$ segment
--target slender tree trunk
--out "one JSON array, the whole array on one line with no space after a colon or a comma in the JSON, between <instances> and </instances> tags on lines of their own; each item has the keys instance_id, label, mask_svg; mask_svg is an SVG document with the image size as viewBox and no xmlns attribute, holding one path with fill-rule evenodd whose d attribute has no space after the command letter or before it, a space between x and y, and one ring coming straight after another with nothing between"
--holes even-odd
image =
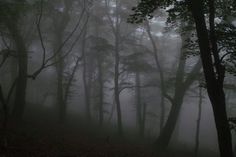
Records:
<instances>
[{"instance_id":1,"label":"slender tree trunk","mask_svg":"<svg viewBox=\"0 0 236 157\"><path fill-rule=\"evenodd\" d=\"M104 110L103 112L104 97L104 88L103 73L102 64L102 60L99 56L98 63L98 77L99 81L98 79L99 83L99 125L102 126L103 124L104 114L103 116Z\"/></svg>"},{"instance_id":2,"label":"slender tree trunk","mask_svg":"<svg viewBox=\"0 0 236 157\"><path fill-rule=\"evenodd\" d=\"M79 58L77 58L75 65L70 76L66 86L65 89L64 100L65 104L67 104L69 96L70 90L71 86L72 88L72 83L75 76L76 72L78 69L79 63L81 59Z\"/></svg>"},{"instance_id":3,"label":"slender tree trunk","mask_svg":"<svg viewBox=\"0 0 236 157\"><path fill-rule=\"evenodd\" d=\"M135 79L135 84L136 88L135 86L136 103L135 101L136 105L136 116L137 124L139 129L139 133L142 138L144 136L143 115L142 109L143 110L141 99L140 81L140 73L138 72L136 72Z\"/></svg>"},{"instance_id":4,"label":"slender tree trunk","mask_svg":"<svg viewBox=\"0 0 236 157\"><path fill-rule=\"evenodd\" d=\"M90 79L91 81L91 76L88 77L90 78L87 78L88 71L87 70L87 58L85 48L86 31L83 35L82 50L83 55L84 53L83 62L83 80L84 88L85 100L86 116L89 122L91 121L91 117L90 102L90 81L88 79Z\"/></svg>"},{"instance_id":5,"label":"slender tree trunk","mask_svg":"<svg viewBox=\"0 0 236 157\"><path fill-rule=\"evenodd\" d=\"M115 56L115 70L114 83L115 87L114 90L115 98L117 113L117 117L118 131L119 135L121 135L122 137L123 133L122 119L121 110L120 97L119 93L120 95L119 88L119 55L118 42L116 38L116 43ZM119 34L115 35L118 36L118 35ZM115 37L117 38L119 37Z\"/></svg>"},{"instance_id":6,"label":"slender tree trunk","mask_svg":"<svg viewBox=\"0 0 236 157\"><path fill-rule=\"evenodd\" d=\"M15 96L15 100L13 110L12 112L14 119L19 120L19 121L22 120L26 101L25 102L26 97L27 79L28 61L28 55L27 50L25 45L24 40L17 27L17 23L13 22L9 22L8 25L8 29L15 44L17 50L18 66L18 73L16 87Z\"/></svg>"},{"instance_id":7,"label":"slender tree trunk","mask_svg":"<svg viewBox=\"0 0 236 157\"><path fill-rule=\"evenodd\" d=\"M217 132L219 148L221 157L233 157L231 134L228 123L226 109L225 99L225 95L223 89L224 75L225 71L224 70L224 66L217 62L218 54L215 50L211 51L210 45L214 46L217 43L210 44L210 39L211 39L211 42L216 42L212 40L214 39L209 38L205 20L203 9L203 2L198 0L193 0L189 2L189 5L195 21L199 44L201 57L203 66L204 76L205 74L206 85L208 93L213 109L215 121ZM216 68L214 66L212 58L212 52L215 62Z\"/></svg>"},{"instance_id":8,"label":"slender tree trunk","mask_svg":"<svg viewBox=\"0 0 236 157\"><path fill-rule=\"evenodd\" d=\"M58 62L56 66L57 74L57 103L59 110L59 120L61 123L65 122L66 118L66 109L67 111L66 101L64 100L65 96L64 88L63 86L64 76L64 72L65 66L63 56L63 50L59 48L63 45L63 41L65 30L69 22L70 17L69 12L69 11L72 6L72 1L69 1L63 0L65 9L64 10L62 13L62 16L58 17L54 17L53 22L54 20L54 26L55 30L54 34L55 38L54 48L54 52L58 54L56 54L57 60Z\"/></svg>"},{"instance_id":9,"label":"slender tree trunk","mask_svg":"<svg viewBox=\"0 0 236 157\"><path fill-rule=\"evenodd\" d=\"M63 95L64 91L63 84L63 79L64 65L62 61L60 61L57 66L57 103L59 107L59 118L60 122L64 122L65 121L66 113L66 106L64 100L64 93ZM58 55L59 59L61 56L59 53Z\"/></svg>"},{"instance_id":10,"label":"slender tree trunk","mask_svg":"<svg viewBox=\"0 0 236 157\"><path fill-rule=\"evenodd\" d=\"M91 122L92 117L91 114L91 98L90 100L91 94L91 90L92 74L92 69L90 64L88 64L88 57L86 53L86 40L87 32L86 30L83 34L82 47L82 53L84 54L83 61L83 77L82 75L83 79L84 89L85 103L86 115L88 122Z\"/></svg>"},{"instance_id":11,"label":"slender tree trunk","mask_svg":"<svg viewBox=\"0 0 236 157\"><path fill-rule=\"evenodd\" d=\"M200 128L201 117L202 109L202 98L203 100L202 93L202 89L203 88L199 87L199 96L198 111L198 116L196 130L195 143L194 156L197 157L198 157L199 148L199 144Z\"/></svg>"},{"instance_id":12,"label":"slender tree trunk","mask_svg":"<svg viewBox=\"0 0 236 157\"><path fill-rule=\"evenodd\" d=\"M102 127L104 119L104 66L103 68L104 58L106 56L102 55L97 55L97 61L98 77L98 83L99 87L98 92L99 90L98 96L99 94L99 100L98 104L99 104L98 110L99 114L99 126ZM98 38L99 40L99 31L100 33L99 27L96 27L95 30L96 42L96 46L100 46L97 44L99 43ZM99 25L98 21L95 21L95 25ZM96 53L100 54L100 52L103 53L100 51L98 49Z\"/></svg>"},{"instance_id":13,"label":"slender tree trunk","mask_svg":"<svg viewBox=\"0 0 236 157\"><path fill-rule=\"evenodd\" d=\"M165 110L165 99L164 95L161 95L160 108L161 109L160 114L160 131L163 129L165 121L165 115L166 111Z\"/></svg>"},{"instance_id":14,"label":"slender tree trunk","mask_svg":"<svg viewBox=\"0 0 236 157\"><path fill-rule=\"evenodd\" d=\"M57 53L56 56L56 58L58 62L56 65L57 79L57 90L56 101L58 108L59 122L63 123L65 121L66 111L66 107L64 101L64 94L63 81L64 75L63 77L64 69L64 60L62 59L63 53L64 52L60 50L58 53L58 50L59 48L62 43L63 37L63 31L55 25L55 34L54 39L55 37L54 44L54 52Z\"/></svg>"},{"instance_id":15,"label":"slender tree trunk","mask_svg":"<svg viewBox=\"0 0 236 157\"><path fill-rule=\"evenodd\" d=\"M2 125L3 123L3 129L5 130L7 126L8 116L8 112L7 103L4 96L1 84L0 85L0 104L3 106L1 106L3 109L4 114L3 121Z\"/></svg>"},{"instance_id":16,"label":"slender tree trunk","mask_svg":"<svg viewBox=\"0 0 236 157\"><path fill-rule=\"evenodd\" d=\"M147 104L145 103L143 103L143 104L142 108L143 106L142 112L142 116L141 129L141 135L144 136L145 136L145 130L146 120L146 116Z\"/></svg>"},{"instance_id":17,"label":"slender tree trunk","mask_svg":"<svg viewBox=\"0 0 236 157\"><path fill-rule=\"evenodd\" d=\"M91 116L90 105L90 91L88 86L87 75L87 67L86 62L86 58L84 55L83 62L84 66L83 67L83 78L84 90L85 98L86 112L86 116L89 121L91 120Z\"/></svg>"},{"instance_id":18,"label":"slender tree trunk","mask_svg":"<svg viewBox=\"0 0 236 157\"><path fill-rule=\"evenodd\" d=\"M119 52L120 50L120 34L119 17L119 7L118 0L116 0L116 8L115 15L116 13L115 22L115 30L114 34L115 38L115 57L114 78L114 92L116 105L117 113L117 117L118 133L121 137L123 134L123 128L122 119L121 106L120 99L119 82L119 74L120 56Z\"/></svg>"},{"instance_id":19,"label":"slender tree trunk","mask_svg":"<svg viewBox=\"0 0 236 157\"><path fill-rule=\"evenodd\" d=\"M0 143L3 147L7 147L8 141L7 136L7 132L8 116L8 108L6 100L3 94L2 87L0 83L0 104L2 105L4 114L2 123L0 138L2 139L2 143L1 141Z\"/></svg>"},{"instance_id":20,"label":"slender tree trunk","mask_svg":"<svg viewBox=\"0 0 236 157\"><path fill-rule=\"evenodd\" d=\"M161 88L161 94L160 109L161 109L160 112L160 133L162 129L163 129L165 120L165 99L166 89L164 79L164 75L162 67L159 60L158 51L155 41L151 33L151 29L149 24L147 21L147 31L149 38L150 38L153 49L153 51L156 67L157 67L160 78Z\"/></svg>"}]
</instances>

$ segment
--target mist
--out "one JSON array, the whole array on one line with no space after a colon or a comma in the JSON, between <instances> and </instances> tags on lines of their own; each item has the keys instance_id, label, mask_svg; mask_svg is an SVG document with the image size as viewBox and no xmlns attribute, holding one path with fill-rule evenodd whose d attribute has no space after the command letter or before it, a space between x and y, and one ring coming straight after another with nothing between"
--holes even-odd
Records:
<instances>
[{"instance_id":1,"label":"mist","mask_svg":"<svg viewBox=\"0 0 236 157\"><path fill-rule=\"evenodd\" d=\"M7 157L15 156L44 157L58 156L79 157L175 157L232 157L236 149L236 136L235 132L236 122L235 98L236 90L235 81L236 67L235 2L230 0L227 4L217 0L213 2L215 6L206 0L202 4L190 6L192 2L198 4L198 0L191 0L190 4L184 1L166 1L154 2L130 0L40 0L0 0L0 156ZM201 5L205 10L195 9ZM203 16L200 24L198 14Z\"/></svg>"}]
</instances>

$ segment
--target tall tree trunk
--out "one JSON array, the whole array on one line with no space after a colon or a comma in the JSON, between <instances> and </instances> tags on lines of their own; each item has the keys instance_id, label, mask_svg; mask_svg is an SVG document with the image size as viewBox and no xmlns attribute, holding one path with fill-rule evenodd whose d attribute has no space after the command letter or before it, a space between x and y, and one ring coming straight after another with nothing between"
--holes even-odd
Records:
<instances>
[{"instance_id":1,"label":"tall tree trunk","mask_svg":"<svg viewBox=\"0 0 236 157\"><path fill-rule=\"evenodd\" d=\"M3 108L4 115L2 123L3 127L4 131L5 130L7 126L8 116L8 110L7 103L4 96L1 84L0 85L0 100L1 108Z\"/></svg>"},{"instance_id":2,"label":"tall tree trunk","mask_svg":"<svg viewBox=\"0 0 236 157\"><path fill-rule=\"evenodd\" d=\"M83 76L82 76L84 87L85 102L86 114L87 119L90 123L91 119L90 100L90 85L89 85L91 81L88 80L91 80L91 76L88 76L90 78L87 78L88 72L87 69L87 58L85 48L86 42L85 44L86 38L86 33L87 35L86 30L83 35L82 48L82 53L84 54L83 61Z\"/></svg>"},{"instance_id":3,"label":"tall tree trunk","mask_svg":"<svg viewBox=\"0 0 236 157\"><path fill-rule=\"evenodd\" d=\"M140 73L138 72L136 72L135 77L135 87L136 85L135 90L136 100L135 104L136 102L136 116L137 124L139 129L139 133L142 138L144 136L143 121L143 117L142 113L143 115L142 108L143 110L142 106L141 97L140 82Z\"/></svg>"},{"instance_id":4,"label":"tall tree trunk","mask_svg":"<svg viewBox=\"0 0 236 157\"><path fill-rule=\"evenodd\" d=\"M64 60L62 59L63 53L63 52L61 49L58 53L58 50L61 44L62 44L63 36L62 30L55 25L56 29L54 39L55 37L54 44L54 52L58 54L56 54L56 60L59 62L56 64L57 80L57 90L56 101L58 109L59 121L59 122L63 123L65 121L66 111L66 107L64 101L64 93L63 82L64 64Z\"/></svg>"},{"instance_id":5,"label":"tall tree trunk","mask_svg":"<svg viewBox=\"0 0 236 157\"><path fill-rule=\"evenodd\" d=\"M165 120L165 99L166 89L165 85L164 76L163 70L159 60L158 51L155 41L151 33L151 28L148 22L147 23L147 31L149 38L150 38L153 49L153 53L155 61L156 66L160 77L161 89L161 94L160 109L161 109L160 112L160 133L162 129L163 129Z\"/></svg>"},{"instance_id":6,"label":"tall tree trunk","mask_svg":"<svg viewBox=\"0 0 236 157\"><path fill-rule=\"evenodd\" d=\"M199 144L200 128L201 117L202 109L202 101L203 97L202 96L202 89L203 88L199 87L199 97L198 110L198 114L197 123L196 130L195 143L194 156L196 157L198 156L199 148Z\"/></svg>"},{"instance_id":7,"label":"tall tree trunk","mask_svg":"<svg viewBox=\"0 0 236 157\"><path fill-rule=\"evenodd\" d=\"M99 56L98 61L98 77L99 81L98 79L99 83L99 125L102 126L103 124L104 114L102 113L104 113L103 109L104 99L104 86L103 75L102 60Z\"/></svg>"},{"instance_id":8,"label":"tall tree trunk","mask_svg":"<svg viewBox=\"0 0 236 157\"><path fill-rule=\"evenodd\" d=\"M64 95L63 80L64 64L62 61L60 61L57 66L57 104L59 108L59 118L60 122L64 122L65 121L66 113L66 105L64 101ZM61 54L58 54L58 58L62 57Z\"/></svg>"},{"instance_id":9,"label":"tall tree trunk","mask_svg":"<svg viewBox=\"0 0 236 157\"><path fill-rule=\"evenodd\" d=\"M64 103L67 105L68 100L71 87L72 87L73 80L75 76L76 72L78 69L79 63L81 59L81 58L78 57L75 63L75 65L70 76L65 88L64 97Z\"/></svg>"},{"instance_id":10,"label":"tall tree trunk","mask_svg":"<svg viewBox=\"0 0 236 157\"><path fill-rule=\"evenodd\" d=\"M61 48L62 44L63 46L63 42L65 30L69 22L70 18L69 12L71 7L72 7L72 1L69 1L63 0L65 9L63 11L61 16L59 17L54 17L54 19L53 19L55 31L54 32L55 41L54 46L54 53L56 53L57 60L58 62L56 66L57 74L57 103L59 110L59 120L61 123L65 122L66 116L66 101L64 100L65 96L64 87L63 88L64 74L64 67L65 69L63 54L64 54L62 49Z\"/></svg>"},{"instance_id":11,"label":"tall tree trunk","mask_svg":"<svg viewBox=\"0 0 236 157\"><path fill-rule=\"evenodd\" d=\"M119 39L116 39L116 43L115 56L115 68L114 85L115 85L114 90L115 98L117 113L117 117L118 131L119 135L123 135L123 133L122 119L121 110L120 98L119 85L119 55L118 42L117 40ZM118 38L117 36L116 38ZM117 35L118 37L118 34Z\"/></svg>"},{"instance_id":12,"label":"tall tree trunk","mask_svg":"<svg viewBox=\"0 0 236 157\"><path fill-rule=\"evenodd\" d=\"M99 116L99 126L102 127L104 119L104 66L103 68L104 58L105 56L101 54L104 53L99 50L98 49L96 53L97 53L101 55L97 55L97 61L98 77L98 86L99 90L98 88L99 94L98 92L99 99L98 106L99 104L98 108ZM95 30L96 41L95 41L96 46L101 46L97 43L99 43L98 38L99 40L99 31L100 33L99 27L96 27ZM95 21L95 25L99 25L99 23L96 19Z\"/></svg>"},{"instance_id":13,"label":"tall tree trunk","mask_svg":"<svg viewBox=\"0 0 236 157\"><path fill-rule=\"evenodd\" d=\"M223 89L224 75L225 71L224 70L224 66L217 62L218 53L216 53L214 49L211 51L210 45L214 46L216 41L213 41L212 36L209 38L204 15L203 8L203 4L202 0L193 0L189 2L189 5L195 21L199 44L201 57L202 61L204 74L205 76L207 91L212 105L215 121L217 132L219 148L221 157L233 157L231 134L228 123L226 109L225 99L225 95ZM216 67L214 69L214 65L212 57L212 53L214 58ZM210 44L210 40L214 42ZM215 71L216 68L216 73Z\"/></svg>"},{"instance_id":14,"label":"tall tree trunk","mask_svg":"<svg viewBox=\"0 0 236 157\"><path fill-rule=\"evenodd\" d=\"M26 100L25 102L26 96L27 80L28 62L28 55L27 50L25 45L24 40L17 27L17 23L15 22L9 22L8 25L8 29L10 33L16 47L17 52L18 66L18 73L16 87L15 96L15 100L13 109L12 113L13 117L17 120L22 120L25 107Z\"/></svg>"},{"instance_id":15,"label":"tall tree trunk","mask_svg":"<svg viewBox=\"0 0 236 157\"><path fill-rule=\"evenodd\" d=\"M115 15L116 13L115 22L115 30L114 34L115 38L115 57L114 78L114 92L116 105L117 115L118 133L118 134L122 136L123 134L122 114L121 111L120 95L119 86L119 74L120 56L119 52L120 50L120 33L119 16L119 7L118 0L116 0L116 8Z\"/></svg>"},{"instance_id":16,"label":"tall tree trunk","mask_svg":"<svg viewBox=\"0 0 236 157\"><path fill-rule=\"evenodd\" d=\"M142 110L142 116L141 129L141 135L144 136L145 136L145 130L146 120L146 116L147 104L145 103L143 103Z\"/></svg>"}]
</instances>

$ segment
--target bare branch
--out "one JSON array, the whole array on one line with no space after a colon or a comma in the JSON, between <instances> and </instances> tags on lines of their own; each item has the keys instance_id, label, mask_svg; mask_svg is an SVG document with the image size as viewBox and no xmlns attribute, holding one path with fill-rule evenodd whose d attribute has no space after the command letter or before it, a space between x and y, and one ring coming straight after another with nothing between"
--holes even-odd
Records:
<instances>
[{"instance_id":1,"label":"bare branch","mask_svg":"<svg viewBox=\"0 0 236 157\"><path fill-rule=\"evenodd\" d=\"M46 49L44 44L42 35L40 26L43 12L43 0L41 0L40 6L40 10L38 19L36 25L37 25L37 29L41 45L42 49L43 49L43 53L42 66L43 67L45 63L46 53Z\"/></svg>"},{"instance_id":2,"label":"bare branch","mask_svg":"<svg viewBox=\"0 0 236 157\"><path fill-rule=\"evenodd\" d=\"M106 0L105 1L107 11L106 12L110 25L112 29L112 31L115 35L116 31L116 29L114 25L113 26L113 22L111 16L110 16L108 11L109 5L108 1Z\"/></svg>"},{"instance_id":3,"label":"bare branch","mask_svg":"<svg viewBox=\"0 0 236 157\"><path fill-rule=\"evenodd\" d=\"M231 53L232 55L232 52L228 52L226 53L220 58L220 62L222 62L226 56L230 55Z\"/></svg>"},{"instance_id":4,"label":"bare branch","mask_svg":"<svg viewBox=\"0 0 236 157\"><path fill-rule=\"evenodd\" d=\"M57 55L71 38L77 30L79 27L83 18L83 16L86 10L86 6L84 4L83 9L79 17L79 19L71 33L70 33L57 50L52 56L46 59L46 49L44 44L42 35L40 25L42 17L43 11L43 0L41 0L40 12L39 17L37 23L37 28L41 44L43 51L43 58L41 66L32 74L28 75L27 77L32 79L36 79L36 78L44 69L54 65L63 60L73 49L75 45L80 38L83 31L86 26L86 25L88 21L89 17L88 15L85 23L82 29L78 36L73 43L70 48L58 61L48 64L51 60L55 58Z\"/></svg>"},{"instance_id":5,"label":"bare branch","mask_svg":"<svg viewBox=\"0 0 236 157\"><path fill-rule=\"evenodd\" d=\"M138 86L132 85L134 86L123 86L119 91L120 94L123 90L127 89L140 88L150 88L154 87L153 88L158 86L155 84L148 84L146 85L142 85ZM112 89L114 89L113 87Z\"/></svg>"},{"instance_id":6,"label":"bare branch","mask_svg":"<svg viewBox=\"0 0 236 157\"><path fill-rule=\"evenodd\" d=\"M71 53L74 47L79 40L83 32L86 28L88 22L89 16L88 16L86 21L82 29L79 34L75 40L72 44L69 50L60 58L59 59L59 60L54 62L47 65L45 65L45 68L52 66L60 62L67 56ZM78 58L81 58L85 55L83 54L82 53L81 57Z\"/></svg>"},{"instance_id":7,"label":"bare branch","mask_svg":"<svg viewBox=\"0 0 236 157\"><path fill-rule=\"evenodd\" d=\"M13 93L15 86L16 88L17 77L12 84L10 88L7 96L6 103L9 104L10 99Z\"/></svg>"},{"instance_id":8,"label":"bare branch","mask_svg":"<svg viewBox=\"0 0 236 157\"><path fill-rule=\"evenodd\" d=\"M56 57L56 56L62 49L65 45L70 39L74 34L80 25L81 22L83 18L83 16L85 12L86 8L84 6L82 12L80 15L79 19L71 33L69 34L62 44L53 55L46 60L45 63L46 64L51 60Z\"/></svg>"}]
</instances>

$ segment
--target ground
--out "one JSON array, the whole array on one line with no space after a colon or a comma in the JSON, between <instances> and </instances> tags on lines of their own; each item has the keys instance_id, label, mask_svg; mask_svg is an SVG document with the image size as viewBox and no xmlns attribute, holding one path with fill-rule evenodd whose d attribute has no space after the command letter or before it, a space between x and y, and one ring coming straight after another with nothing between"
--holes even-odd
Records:
<instances>
[{"instance_id":1,"label":"ground","mask_svg":"<svg viewBox=\"0 0 236 157\"><path fill-rule=\"evenodd\" d=\"M40 121L30 120L25 121L16 123L9 123L8 125L6 137L7 137L7 143L4 139L2 135L1 138L0 145L0 157L188 157L193 156L192 152L186 152L181 151L178 152L168 151L161 154L155 152L155 147L153 147L153 141L144 140L140 140L135 134L133 137L132 133L127 134L122 138L110 132L105 129L100 129L96 126L88 126L87 124L79 122L73 122L73 124L68 124L52 123L48 121L41 119ZM2 129L1 127L1 134L3 135ZM211 157L208 154L207 157Z\"/></svg>"}]
</instances>

